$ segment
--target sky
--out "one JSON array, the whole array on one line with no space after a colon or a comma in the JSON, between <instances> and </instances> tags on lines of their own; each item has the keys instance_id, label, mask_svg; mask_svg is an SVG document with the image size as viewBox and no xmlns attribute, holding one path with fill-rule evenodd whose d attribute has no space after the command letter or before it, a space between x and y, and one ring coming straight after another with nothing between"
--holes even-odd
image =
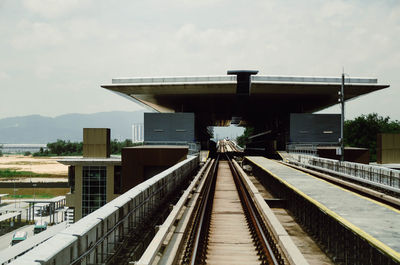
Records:
<instances>
[{"instance_id":1,"label":"sky","mask_svg":"<svg viewBox=\"0 0 400 265\"><path fill-rule=\"evenodd\" d=\"M306 1L284 0L228 0L135 0L116 0L0 0L0 118L37 114L52 117L68 113L91 113L105 111L134 111L141 107L126 99L103 89L99 85L110 83L112 78L121 77L204 75L225 75L228 69L256 69L262 75L340 76L343 69L351 77L377 77L380 84L390 84L390 88L355 99L346 104L346 118L351 119L357 116L374 112L400 121L400 66L400 1L394 0L373 1L369 0L350 1L346 0L310 0ZM338 106L327 109L323 113L340 113Z\"/></svg>"}]
</instances>

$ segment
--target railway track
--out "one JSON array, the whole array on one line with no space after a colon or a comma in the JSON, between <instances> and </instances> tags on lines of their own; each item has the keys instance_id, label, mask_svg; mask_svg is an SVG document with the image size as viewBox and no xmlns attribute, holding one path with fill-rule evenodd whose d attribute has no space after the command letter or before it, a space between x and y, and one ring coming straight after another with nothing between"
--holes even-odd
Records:
<instances>
[{"instance_id":1,"label":"railway track","mask_svg":"<svg viewBox=\"0 0 400 265\"><path fill-rule=\"evenodd\" d=\"M284 260L278 249L277 245L266 227L237 171L236 167L225 152L228 148L221 146L219 155L212 166L209 179L205 185L204 191L200 196L202 199L193 216L191 229L186 240L186 247L182 255L181 264L285 264Z\"/></svg>"}]
</instances>

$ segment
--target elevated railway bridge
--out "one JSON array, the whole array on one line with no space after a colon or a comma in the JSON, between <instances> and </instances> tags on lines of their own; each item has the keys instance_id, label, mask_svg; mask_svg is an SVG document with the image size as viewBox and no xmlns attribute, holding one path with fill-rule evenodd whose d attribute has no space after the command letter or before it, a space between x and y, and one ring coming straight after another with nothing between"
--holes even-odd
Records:
<instances>
[{"instance_id":1,"label":"elevated railway bridge","mask_svg":"<svg viewBox=\"0 0 400 265\"><path fill-rule=\"evenodd\" d=\"M282 162L261 157L240 157L233 143L223 140L218 143L218 156L200 162L200 156L192 156L141 184L60 232L15 260L10 259L10 264L196 264L394 264L400 264L400 234L398 228L400 224L400 176L392 174L391 187L386 195L387 201L378 200L384 192L382 186L379 191L336 178L333 173L329 175L336 181L321 178L321 171L306 169L289 163L299 161L284 153Z\"/></svg>"},{"instance_id":2,"label":"elevated railway bridge","mask_svg":"<svg viewBox=\"0 0 400 265\"><path fill-rule=\"evenodd\" d=\"M24 254L20 253L0 263L32 265L47 264L356 264L364 265L400 264L400 177L398 171L388 171L319 158L280 153L281 159L269 159L263 156L247 156L232 142L224 140L218 143L216 156L205 159L195 154L138 185ZM284 150L288 140L288 121L290 113L310 113L336 104L342 78L317 77L259 76L256 71L229 71L227 76L136 78L117 78L103 87L158 112L195 112L196 141L201 142L203 150L208 140L207 126L252 125L259 136L268 133L265 138L276 150ZM346 78L345 95L346 101L389 86L379 83L376 78Z\"/></svg>"}]
</instances>

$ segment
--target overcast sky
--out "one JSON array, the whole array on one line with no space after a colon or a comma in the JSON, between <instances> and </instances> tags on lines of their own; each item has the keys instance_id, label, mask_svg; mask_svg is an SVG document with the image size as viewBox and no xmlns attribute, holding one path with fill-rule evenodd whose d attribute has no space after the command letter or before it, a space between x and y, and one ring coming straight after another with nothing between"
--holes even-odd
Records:
<instances>
[{"instance_id":1,"label":"overcast sky","mask_svg":"<svg viewBox=\"0 0 400 265\"><path fill-rule=\"evenodd\" d=\"M361 97L348 103L346 111L347 118L373 112L400 120L400 0L323 1L269 0L236 1L229 0L125 0L118 1L100 0L0 0L0 118L34 114L53 116L68 113L87 113L118 110L132 111L140 108L132 102L101 88L99 84L110 83L113 77L204 75L224 75L228 69L256 69L263 75L341 76L342 66L351 77L377 77L380 83L391 84L390 88ZM339 107L327 111L338 113Z\"/></svg>"}]
</instances>

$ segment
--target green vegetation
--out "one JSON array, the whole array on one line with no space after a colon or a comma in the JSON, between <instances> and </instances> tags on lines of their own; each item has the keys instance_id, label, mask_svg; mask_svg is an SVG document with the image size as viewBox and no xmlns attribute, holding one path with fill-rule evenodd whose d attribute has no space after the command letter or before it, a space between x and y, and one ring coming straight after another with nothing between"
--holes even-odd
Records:
<instances>
[{"instance_id":1,"label":"green vegetation","mask_svg":"<svg viewBox=\"0 0 400 265\"><path fill-rule=\"evenodd\" d=\"M69 191L70 193L70 188L34 188L36 189L30 188L17 188L14 192L14 188L0 188L0 194L9 194L3 198L8 199L31 198L35 197L36 199L41 198L50 198L67 194ZM15 196L14 198L14 194L15 192Z\"/></svg>"},{"instance_id":2,"label":"green vegetation","mask_svg":"<svg viewBox=\"0 0 400 265\"><path fill-rule=\"evenodd\" d=\"M240 136L238 136L236 140L237 140L238 145L242 147L246 147L244 146L249 142L249 138L254 132L254 128L250 127L246 127L244 133Z\"/></svg>"},{"instance_id":3,"label":"green vegetation","mask_svg":"<svg viewBox=\"0 0 400 265\"><path fill-rule=\"evenodd\" d=\"M110 144L111 146L111 153L114 154L121 154L122 150L122 148L127 147L138 146L143 144L139 143L132 143L132 141L128 139L124 140L126 141L119 142L115 139L113 140L112 140Z\"/></svg>"},{"instance_id":4,"label":"green vegetation","mask_svg":"<svg viewBox=\"0 0 400 265\"><path fill-rule=\"evenodd\" d=\"M31 152L27 151L25 153L24 151L24 156L30 156L31 154Z\"/></svg>"},{"instance_id":5,"label":"green vegetation","mask_svg":"<svg viewBox=\"0 0 400 265\"><path fill-rule=\"evenodd\" d=\"M48 177L46 178L53 177L66 177L63 175L56 175L48 174L38 173L27 171L19 171L11 169L0 169L0 178L13 178L15 177L22 178L20 177L24 178L33 177L31 178L40 177Z\"/></svg>"},{"instance_id":6,"label":"green vegetation","mask_svg":"<svg viewBox=\"0 0 400 265\"><path fill-rule=\"evenodd\" d=\"M370 161L376 161L376 155L377 133L400 133L400 121L394 120L390 120L390 117L382 117L375 113L366 115L362 115L352 120L345 121L344 128L344 141L346 146L368 148L370 152ZM237 137L237 142L240 146L244 147L248 142L248 138L254 133L254 129L248 126L245 130L243 135Z\"/></svg>"},{"instance_id":7,"label":"green vegetation","mask_svg":"<svg viewBox=\"0 0 400 265\"><path fill-rule=\"evenodd\" d=\"M368 148L370 152L370 161L376 161L376 149L377 133L400 133L400 122L396 120L391 121L389 117L382 117L375 113L366 115L362 115L352 120L345 121L344 128L344 141L346 146Z\"/></svg>"},{"instance_id":8,"label":"green vegetation","mask_svg":"<svg viewBox=\"0 0 400 265\"><path fill-rule=\"evenodd\" d=\"M4 156L3 155L2 150L2 147L4 146L0 145L0 157Z\"/></svg>"},{"instance_id":9,"label":"green vegetation","mask_svg":"<svg viewBox=\"0 0 400 265\"><path fill-rule=\"evenodd\" d=\"M73 142L61 140L57 140L56 142L50 143L47 144L47 149L40 148L39 152L33 154L33 156L77 156L82 155L83 146L83 142ZM134 144L131 140L127 139L124 141L120 142L115 139L110 142L110 148L112 154L120 154L123 147L127 147L139 145L141 144Z\"/></svg>"}]
</instances>

